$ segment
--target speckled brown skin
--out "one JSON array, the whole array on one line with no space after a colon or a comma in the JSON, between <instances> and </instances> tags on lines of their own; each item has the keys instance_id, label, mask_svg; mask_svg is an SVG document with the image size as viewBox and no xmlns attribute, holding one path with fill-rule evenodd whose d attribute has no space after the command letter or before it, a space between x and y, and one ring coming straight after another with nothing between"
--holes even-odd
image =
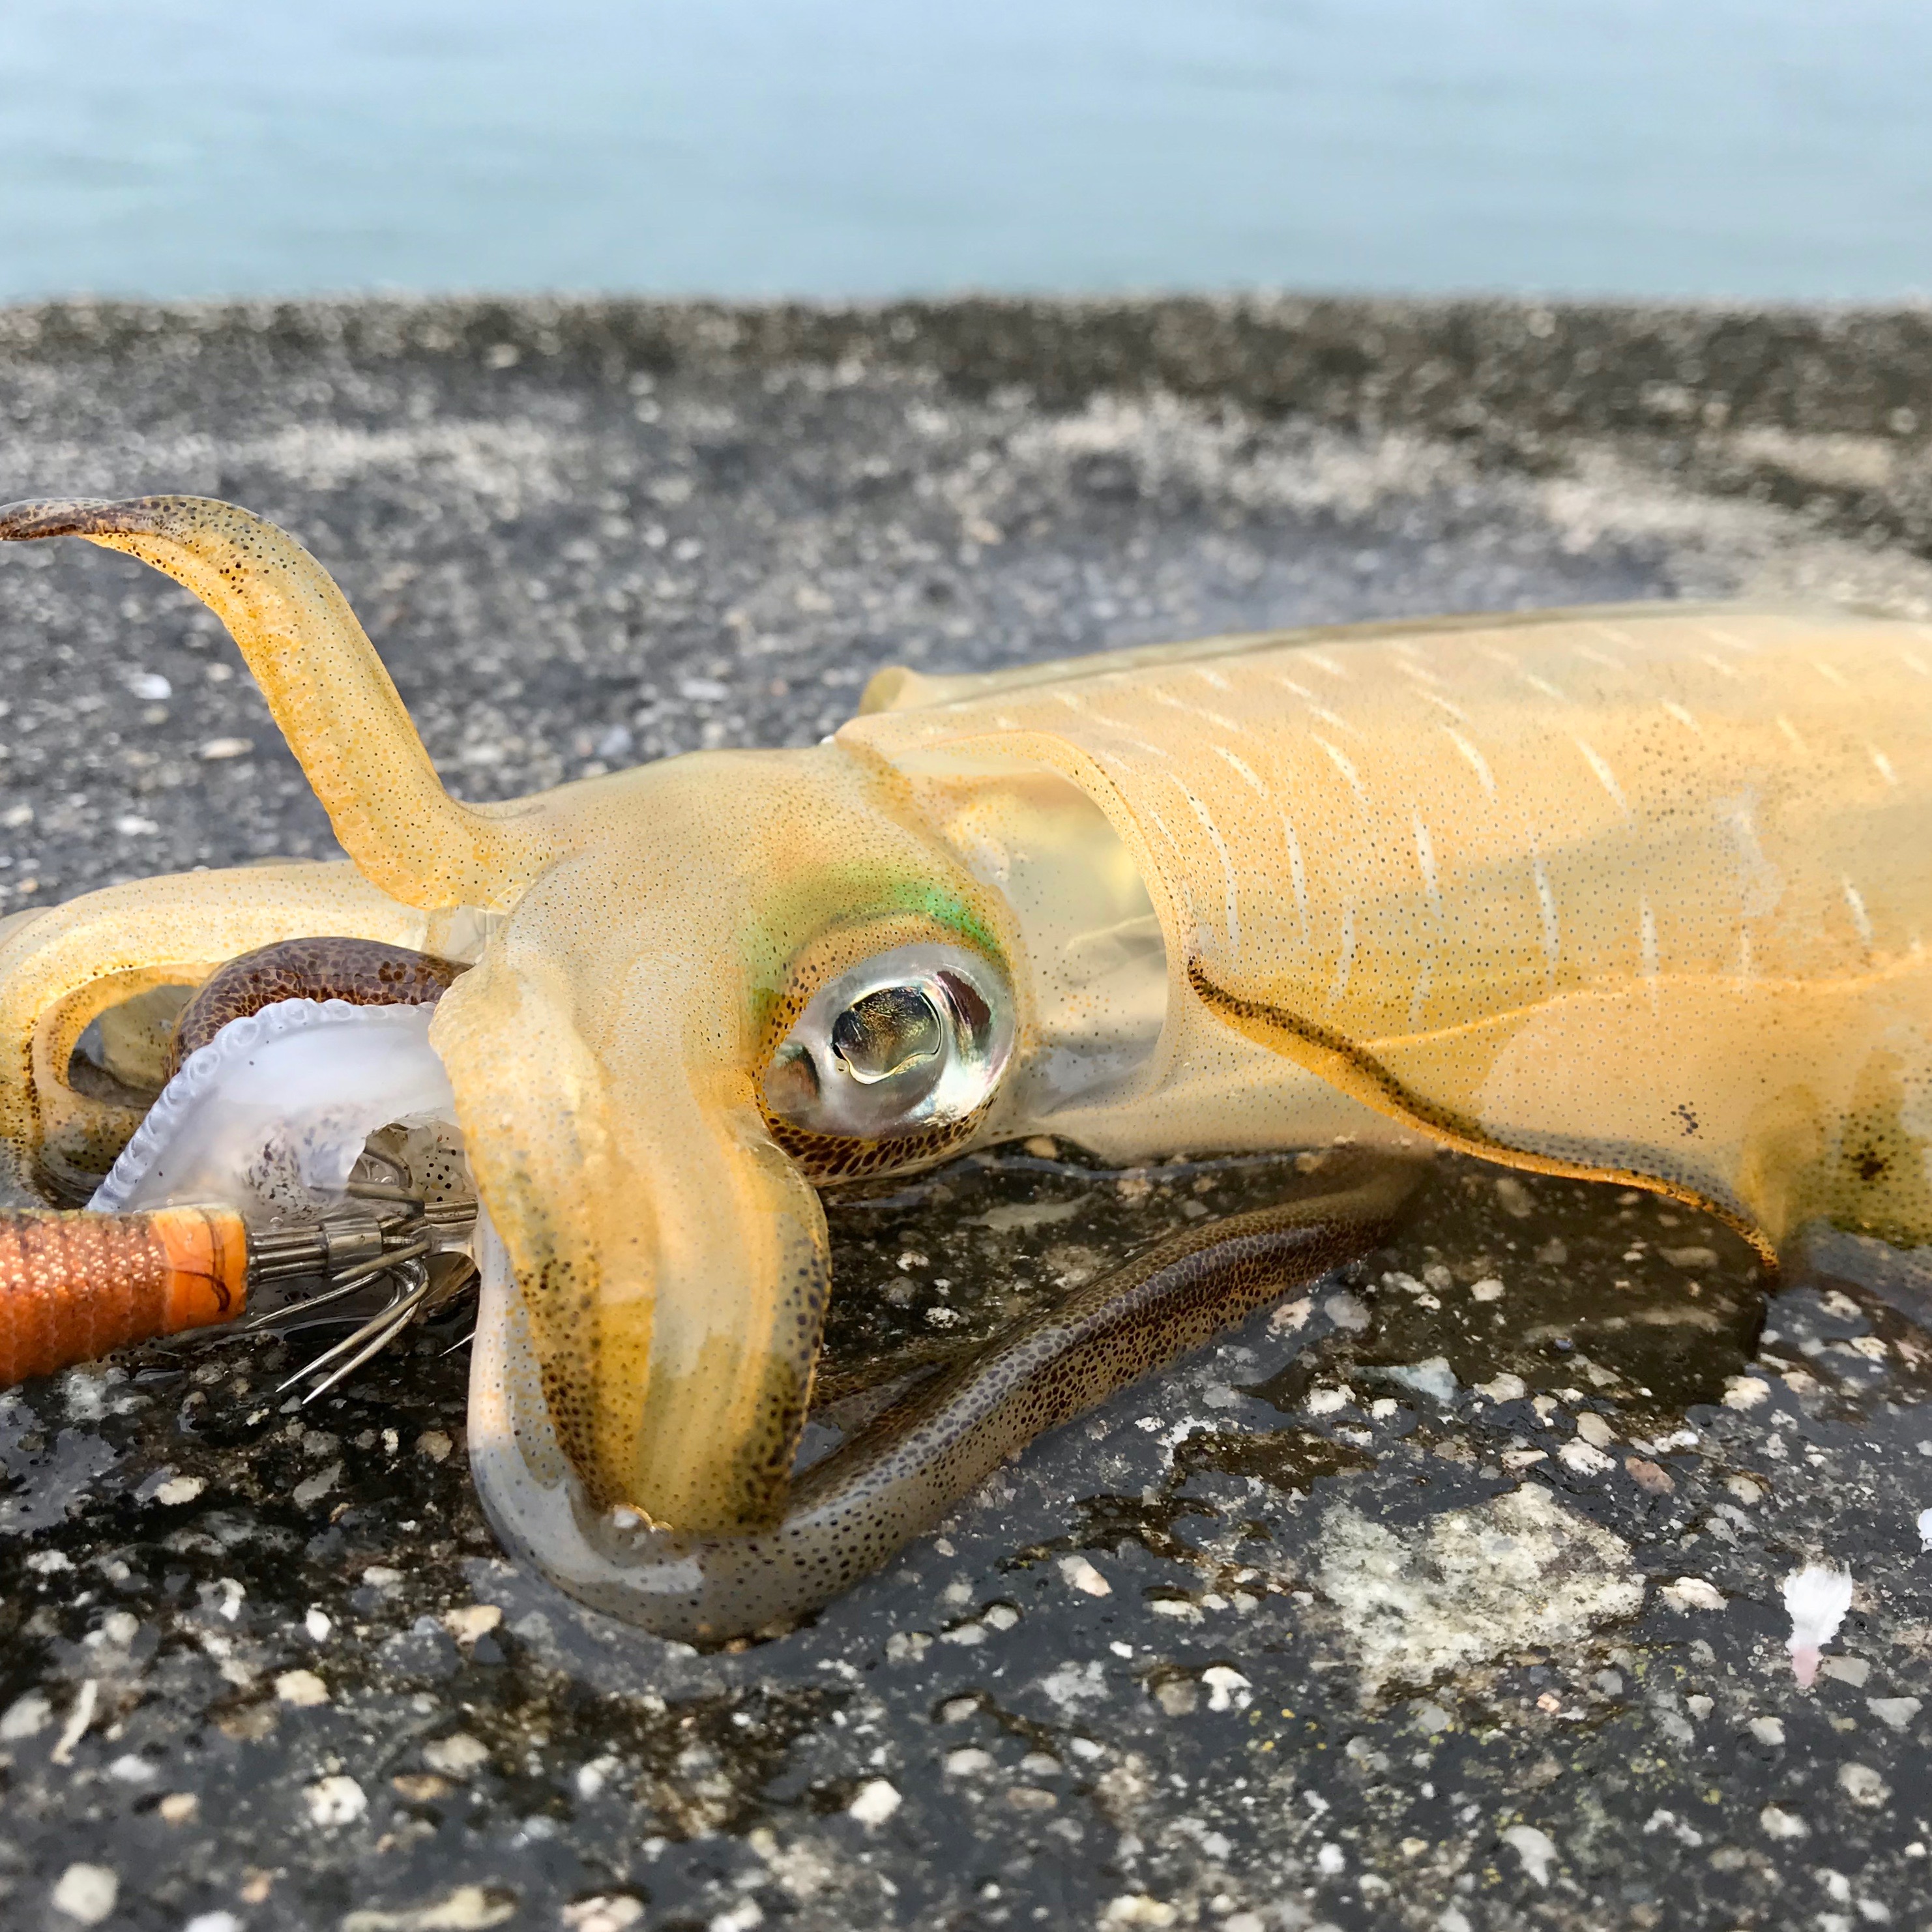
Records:
<instances>
[{"instance_id":1,"label":"speckled brown skin","mask_svg":"<svg viewBox=\"0 0 1932 1932\"><path fill-rule=\"evenodd\" d=\"M816 1186L870 1178L883 1174L907 1172L936 1164L967 1145L982 1125L988 1109L983 1107L963 1118L926 1126L915 1132L879 1139L864 1139L816 1132L798 1126L761 1108L762 1117L774 1142L797 1164L804 1176Z\"/></svg>"},{"instance_id":2,"label":"speckled brown skin","mask_svg":"<svg viewBox=\"0 0 1932 1932\"><path fill-rule=\"evenodd\" d=\"M466 967L461 963L381 942L340 936L295 938L267 945L227 961L199 988L177 1020L166 1070L170 1078L190 1054L206 1044L230 1022L288 999L339 1000L356 1005L434 1004Z\"/></svg>"},{"instance_id":3,"label":"speckled brown skin","mask_svg":"<svg viewBox=\"0 0 1932 1932\"><path fill-rule=\"evenodd\" d=\"M230 1319L243 1312L246 1292L246 1238L240 1216L229 1209L179 1208L126 1216L22 1210L0 1215L0 1388L48 1373L154 1336Z\"/></svg>"},{"instance_id":4,"label":"speckled brown skin","mask_svg":"<svg viewBox=\"0 0 1932 1932\"><path fill-rule=\"evenodd\" d=\"M1342 1190L1185 1230L1082 1289L896 1402L794 1484L787 1514L774 1531L743 1537L701 1538L666 1534L598 1534L599 1575L550 1574L582 1600L668 1638L712 1642L796 1622L878 1568L898 1547L930 1528L1014 1452L1206 1342L1221 1330L1383 1243L1423 1169L1390 1162Z\"/></svg>"}]
</instances>

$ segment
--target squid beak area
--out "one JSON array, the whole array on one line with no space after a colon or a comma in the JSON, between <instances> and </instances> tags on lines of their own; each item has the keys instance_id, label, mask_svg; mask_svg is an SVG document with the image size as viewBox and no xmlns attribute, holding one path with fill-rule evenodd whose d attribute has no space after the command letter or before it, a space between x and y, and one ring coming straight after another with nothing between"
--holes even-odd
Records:
<instances>
[{"instance_id":1,"label":"squid beak area","mask_svg":"<svg viewBox=\"0 0 1932 1932\"><path fill-rule=\"evenodd\" d=\"M692 1010L694 989L717 980L695 961L655 960L646 988L598 975L610 996L577 998L584 976L511 946L494 952L444 996L431 1037L450 1075L478 1196L508 1254L529 1320L541 1386L558 1441L593 1504L628 1506L656 1525L698 1534L740 1533L771 1526L782 1513L810 1392L830 1272L825 1225L816 1193L766 1135L748 1073L719 1049L720 1023Z\"/></svg>"}]
</instances>

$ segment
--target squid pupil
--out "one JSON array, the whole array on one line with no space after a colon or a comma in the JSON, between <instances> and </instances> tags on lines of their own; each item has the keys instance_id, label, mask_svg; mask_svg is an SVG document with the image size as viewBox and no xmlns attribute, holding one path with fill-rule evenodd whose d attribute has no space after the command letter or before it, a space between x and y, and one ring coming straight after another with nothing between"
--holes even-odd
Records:
<instances>
[{"instance_id":1,"label":"squid pupil","mask_svg":"<svg viewBox=\"0 0 1932 1932\"><path fill-rule=\"evenodd\" d=\"M937 1056L944 1046L941 1018L929 997L916 986L883 988L865 996L838 1015L830 1030L833 1055L854 1079L864 1084L875 1084Z\"/></svg>"}]
</instances>

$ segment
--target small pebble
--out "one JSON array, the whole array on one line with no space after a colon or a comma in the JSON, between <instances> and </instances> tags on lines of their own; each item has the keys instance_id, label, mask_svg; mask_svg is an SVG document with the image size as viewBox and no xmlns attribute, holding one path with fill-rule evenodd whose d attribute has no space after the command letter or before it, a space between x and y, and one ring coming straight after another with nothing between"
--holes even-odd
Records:
<instances>
[{"instance_id":1,"label":"small pebble","mask_svg":"<svg viewBox=\"0 0 1932 1932\"><path fill-rule=\"evenodd\" d=\"M1548 1834L1534 1827L1520 1823L1510 1827L1501 1834L1503 1841L1516 1852L1525 1871L1539 1887L1546 1888L1550 1882L1550 1868L1558 1857L1557 1846Z\"/></svg>"},{"instance_id":2,"label":"small pebble","mask_svg":"<svg viewBox=\"0 0 1932 1932\"><path fill-rule=\"evenodd\" d=\"M903 1802L902 1795L891 1783L884 1779L873 1779L861 1785L847 1808L849 1815L862 1824L872 1827L884 1823L899 1809Z\"/></svg>"},{"instance_id":3,"label":"small pebble","mask_svg":"<svg viewBox=\"0 0 1932 1932\"><path fill-rule=\"evenodd\" d=\"M304 1669L297 1669L278 1674L274 1681L275 1694L280 1702L297 1708L311 1708L329 1702L331 1696L327 1686L317 1675Z\"/></svg>"},{"instance_id":4,"label":"small pebble","mask_svg":"<svg viewBox=\"0 0 1932 1932\"><path fill-rule=\"evenodd\" d=\"M1514 1218L1526 1219L1534 1212L1534 1204L1526 1186L1513 1175L1506 1174L1498 1177L1493 1186L1500 1205Z\"/></svg>"},{"instance_id":5,"label":"small pebble","mask_svg":"<svg viewBox=\"0 0 1932 1932\"><path fill-rule=\"evenodd\" d=\"M442 1622L459 1644L471 1644L501 1624L502 1610L494 1604L476 1604L446 1611Z\"/></svg>"},{"instance_id":6,"label":"small pebble","mask_svg":"<svg viewBox=\"0 0 1932 1932\"><path fill-rule=\"evenodd\" d=\"M1372 1317L1366 1304L1354 1294L1345 1290L1327 1296L1322 1304L1323 1311L1337 1328L1347 1334L1361 1334L1368 1328Z\"/></svg>"},{"instance_id":7,"label":"small pebble","mask_svg":"<svg viewBox=\"0 0 1932 1932\"><path fill-rule=\"evenodd\" d=\"M338 1828L356 1822L368 1813L367 1796L356 1780L344 1774L327 1776L304 1788L303 1796L311 1823L320 1828Z\"/></svg>"},{"instance_id":8,"label":"small pebble","mask_svg":"<svg viewBox=\"0 0 1932 1932\"><path fill-rule=\"evenodd\" d=\"M1149 1928L1162 1928L1174 1926L1180 1916L1176 1907L1145 1894L1118 1896L1109 1900L1101 1918L1102 1927Z\"/></svg>"},{"instance_id":9,"label":"small pebble","mask_svg":"<svg viewBox=\"0 0 1932 1932\"><path fill-rule=\"evenodd\" d=\"M1912 1696L1893 1698L1874 1698L1866 1700L1871 1714L1892 1730L1900 1732L1907 1730L1922 1707L1922 1700Z\"/></svg>"},{"instance_id":10,"label":"small pebble","mask_svg":"<svg viewBox=\"0 0 1932 1932\"><path fill-rule=\"evenodd\" d=\"M1672 1607L1682 1612L1723 1610L1727 1600L1717 1588L1706 1580L1694 1577L1682 1577L1664 1586L1660 1594Z\"/></svg>"},{"instance_id":11,"label":"small pebble","mask_svg":"<svg viewBox=\"0 0 1932 1932\"><path fill-rule=\"evenodd\" d=\"M643 1902L631 1894L598 1894L564 1906L560 1923L570 1932L626 1932L640 1924L645 1915Z\"/></svg>"},{"instance_id":12,"label":"small pebble","mask_svg":"<svg viewBox=\"0 0 1932 1932\"><path fill-rule=\"evenodd\" d=\"M1386 1367L1378 1371L1383 1377L1444 1405L1454 1401L1457 1389L1457 1379L1444 1357L1438 1355L1414 1364Z\"/></svg>"},{"instance_id":13,"label":"small pebble","mask_svg":"<svg viewBox=\"0 0 1932 1932\"><path fill-rule=\"evenodd\" d=\"M1655 1462L1634 1455L1624 1458L1624 1469L1640 1488L1652 1496L1666 1496L1674 1492L1675 1482L1667 1471Z\"/></svg>"},{"instance_id":14,"label":"small pebble","mask_svg":"<svg viewBox=\"0 0 1932 1932\"><path fill-rule=\"evenodd\" d=\"M110 1868L79 1862L67 1867L52 1891L51 1902L56 1910L80 1924L91 1926L101 1924L115 1912L118 1895L118 1876Z\"/></svg>"},{"instance_id":15,"label":"small pebble","mask_svg":"<svg viewBox=\"0 0 1932 1932\"><path fill-rule=\"evenodd\" d=\"M338 1460L296 1485L292 1492L292 1500L298 1507L306 1508L323 1498L334 1487L343 1473L344 1465Z\"/></svg>"},{"instance_id":16,"label":"small pebble","mask_svg":"<svg viewBox=\"0 0 1932 1932\"><path fill-rule=\"evenodd\" d=\"M0 1741L11 1742L35 1736L51 1720L52 1704L46 1696L37 1692L29 1692L16 1699L0 1717Z\"/></svg>"},{"instance_id":17,"label":"small pebble","mask_svg":"<svg viewBox=\"0 0 1932 1932\"><path fill-rule=\"evenodd\" d=\"M1110 1595L1112 1587L1102 1574L1084 1556L1076 1555L1062 1558L1059 1566L1063 1579L1073 1588L1095 1598Z\"/></svg>"},{"instance_id":18,"label":"small pebble","mask_svg":"<svg viewBox=\"0 0 1932 1932\"><path fill-rule=\"evenodd\" d=\"M1238 1671L1227 1666L1214 1665L1202 1672L1202 1682L1210 1690L1209 1709L1214 1712L1246 1708L1250 1700L1250 1680Z\"/></svg>"},{"instance_id":19,"label":"small pebble","mask_svg":"<svg viewBox=\"0 0 1932 1932\"><path fill-rule=\"evenodd\" d=\"M1558 1460L1574 1472L1581 1474L1600 1474L1616 1466L1613 1460L1580 1437L1564 1444L1558 1451Z\"/></svg>"},{"instance_id":20,"label":"small pebble","mask_svg":"<svg viewBox=\"0 0 1932 1932\"><path fill-rule=\"evenodd\" d=\"M488 1762L490 1754L487 1747L478 1739L467 1732L458 1732L425 1744L422 1752L424 1761L434 1770L453 1778L464 1778Z\"/></svg>"}]
</instances>

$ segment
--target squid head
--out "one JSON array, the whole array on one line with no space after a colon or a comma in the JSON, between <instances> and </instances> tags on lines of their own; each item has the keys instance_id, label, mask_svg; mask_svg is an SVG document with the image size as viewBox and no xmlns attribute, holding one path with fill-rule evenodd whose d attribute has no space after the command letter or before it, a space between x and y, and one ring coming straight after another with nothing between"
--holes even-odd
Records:
<instances>
[{"instance_id":1,"label":"squid head","mask_svg":"<svg viewBox=\"0 0 1932 1932\"><path fill-rule=\"evenodd\" d=\"M432 1035L452 1076L477 1184L515 1266L553 1428L593 1501L626 1504L658 1523L694 1532L749 1530L777 1520L805 1414L830 1277L825 1223L813 1182L937 1158L970 1139L984 1122L1014 1042L1014 988L996 904L839 753L701 754L586 788L566 850L523 895L479 964L444 1000Z\"/></svg>"},{"instance_id":2,"label":"squid head","mask_svg":"<svg viewBox=\"0 0 1932 1932\"><path fill-rule=\"evenodd\" d=\"M440 1006L430 1037L447 1068L478 1196L512 1264L553 1430L590 1501L695 1534L750 1531L778 1520L810 1394L830 1277L826 1224L813 1182L940 1159L984 1130L1021 1028L1009 912L923 825L904 785L829 746L784 753L704 752L504 804L464 805L446 793L392 682L336 585L292 538L240 509L197 499L22 506L0 524L8 538L75 535L136 555L194 591L233 634L356 867L397 913L480 914L489 941Z\"/></svg>"}]
</instances>

